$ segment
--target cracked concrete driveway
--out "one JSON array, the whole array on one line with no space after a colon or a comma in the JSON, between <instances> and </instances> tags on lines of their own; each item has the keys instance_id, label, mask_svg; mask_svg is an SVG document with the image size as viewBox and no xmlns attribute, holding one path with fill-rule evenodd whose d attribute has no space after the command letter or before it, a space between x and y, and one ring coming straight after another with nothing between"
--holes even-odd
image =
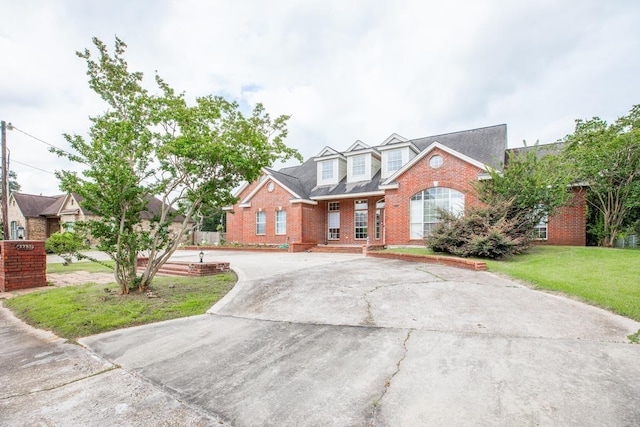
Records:
<instances>
[{"instance_id":1,"label":"cracked concrete driveway","mask_svg":"<svg viewBox=\"0 0 640 427\"><path fill-rule=\"evenodd\" d=\"M233 291L205 315L123 330L82 339L81 343L111 363L121 366L122 371L143 379L175 401L197 411L203 418L182 418L182 424L328 426L510 425L640 425L640 346L629 344L626 336L640 329L639 323L563 297L536 291L489 273L349 255L216 252L206 256L229 261L241 279ZM183 252L180 257L197 259L197 254Z\"/></svg>"}]
</instances>

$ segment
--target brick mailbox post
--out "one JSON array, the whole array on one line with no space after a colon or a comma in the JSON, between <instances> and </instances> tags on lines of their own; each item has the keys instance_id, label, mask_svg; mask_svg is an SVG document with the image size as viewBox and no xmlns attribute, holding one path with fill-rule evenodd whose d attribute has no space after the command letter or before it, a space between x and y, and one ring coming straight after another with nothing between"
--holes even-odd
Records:
<instances>
[{"instance_id":1,"label":"brick mailbox post","mask_svg":"<svg viewBox=\"0 0 640 427\"><path fill-rule=\"evenodd\" d=\"M46 262L45 241L17 240L6 240L0 242L0 291L9 291L18 289L38 287L46 286L47 282L46 277Z\"/></svg>"}]
</instances>

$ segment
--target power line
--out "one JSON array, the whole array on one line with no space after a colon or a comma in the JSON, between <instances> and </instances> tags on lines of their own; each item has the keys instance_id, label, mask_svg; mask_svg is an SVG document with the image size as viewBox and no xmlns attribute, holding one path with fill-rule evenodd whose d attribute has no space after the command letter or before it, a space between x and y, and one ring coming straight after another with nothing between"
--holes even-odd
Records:
<instances>
[{"instance_id":1,"label":"power line","mask_svg":"<svg viewBox=\"0 0 640 427\"><path fill-rule=\"evenodd\" d=\"M11 163L15 163L32 168L37 170L43 172L53 175L55 175L54 173L37 167L15 160L11 160Z\"/></svg>"},{"instance_id":2,"label":"power line","mask_svg":"<svg viewBox=\"0 0 640 427\"><path fill-rule=\"evenodd\" d=\"M21 133L38 141L46 145L56 149L69 155L73 155L73 154L59 147L47 142L42 139L28 133L16 127L15 125L9 124L11 130L16 130Z\"/></svg>"}]
</instances>

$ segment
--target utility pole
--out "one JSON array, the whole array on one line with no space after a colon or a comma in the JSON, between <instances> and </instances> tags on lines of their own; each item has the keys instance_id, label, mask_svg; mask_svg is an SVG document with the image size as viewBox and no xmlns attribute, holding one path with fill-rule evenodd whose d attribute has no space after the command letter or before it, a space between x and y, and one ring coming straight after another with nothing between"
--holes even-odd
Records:
<instances>
[{"instance_id":1,"label":"utility pole","mask_svg":"<svg viewBox=\"0 0 640 427\"><path fill-rule=\"evenodd\" d=\"M7 166L7 158L6 135L6 122L1 120L1 141L2 159L1 170L2 176L1 180L2 190L2 211L3 235L5 240L9 240L11 236L9 234L8 211L8 196L7 173L8 175Z\"/></svg>"}]
</instances>

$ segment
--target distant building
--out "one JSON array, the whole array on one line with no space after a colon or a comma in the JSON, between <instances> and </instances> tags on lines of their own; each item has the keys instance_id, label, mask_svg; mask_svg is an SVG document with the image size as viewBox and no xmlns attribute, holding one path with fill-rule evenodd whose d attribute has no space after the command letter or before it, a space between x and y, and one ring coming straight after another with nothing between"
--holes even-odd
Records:
<instances>
[{"instance_id":1,"label":"distant building","mask_svg":"<svg viewBox=\"0 0 640 427\"><path fill-rule=\"evenodd\" d=\"M13 192L10 196L8 210L10 236L9 239L14 240L21 238L28 240L45 240L55 232L73 230L76 222L96 219L96 216L81 206L82 198L75 194L66 194L54 196L45 196ZM162 201L154 197L149 202L148 206L149 212L143 212L142 217L143 228L148 223L152 215L161 211ZM183 218L179 217L174 220L174 228L178 229ZM90 239L91 244L96 243Z\"/></svg>"}]
</instances>

